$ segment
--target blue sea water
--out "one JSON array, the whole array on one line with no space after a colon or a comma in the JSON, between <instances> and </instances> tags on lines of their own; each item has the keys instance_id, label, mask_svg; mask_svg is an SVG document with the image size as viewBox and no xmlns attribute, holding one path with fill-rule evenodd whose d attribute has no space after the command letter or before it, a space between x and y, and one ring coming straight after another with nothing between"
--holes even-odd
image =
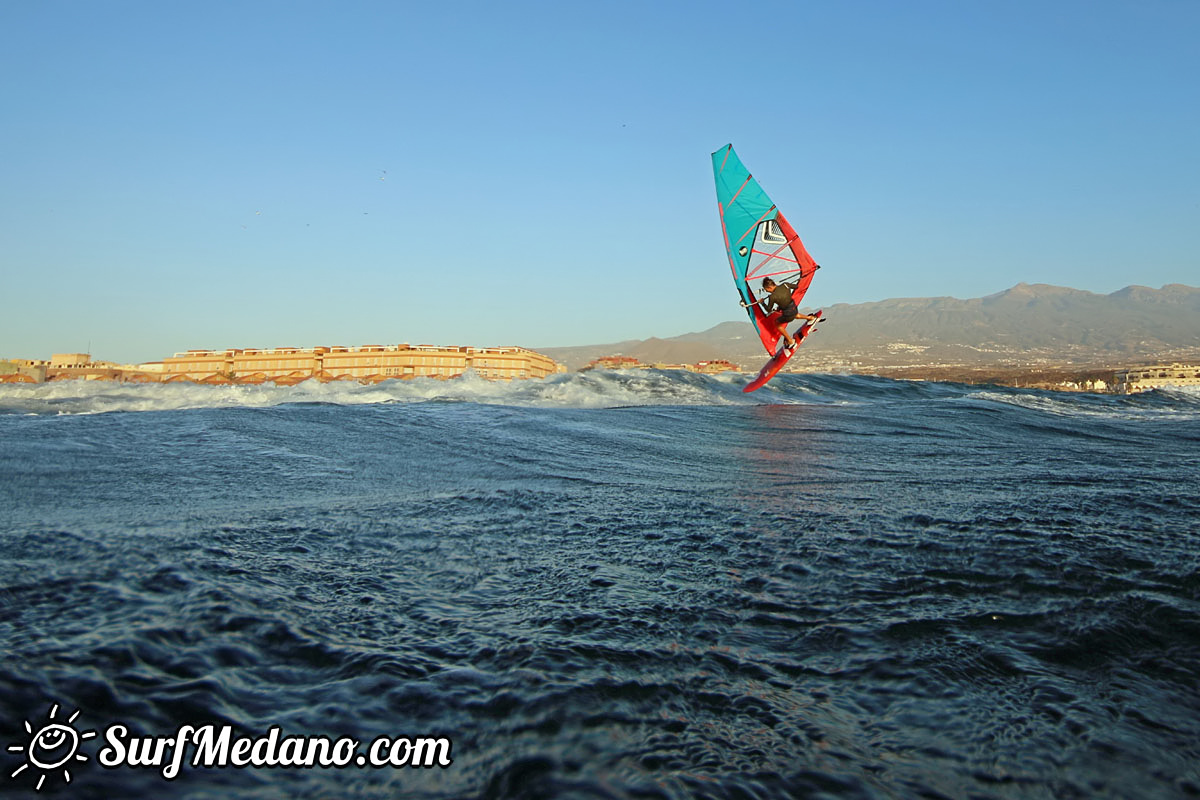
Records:
<instances>
[{"instance_id":1,"label":"blue sea water","mask_svg":"<svg viewBox=\"0 0 1200 800\"><path fill-rule=\"evenodd\" d=\"M249 387L67 383L0 388L0 748L0 793L45 797L330 798L1168 798L1200 796L1200 396L1171 392L1108 396L835 376L784 375L753 396L740 393L743 377L651 372L573 374L509 385L465 380ZM100 767L103 732L118 722L142 736L168 736L184 725L231 725L239 736L287 735L448 737L453 762L445 768L211 768L187 766L170 782L156 768ZM71 728L98 731L64 768L33 761L33 734L77 710Z\"/></svg>"}]
</instances>

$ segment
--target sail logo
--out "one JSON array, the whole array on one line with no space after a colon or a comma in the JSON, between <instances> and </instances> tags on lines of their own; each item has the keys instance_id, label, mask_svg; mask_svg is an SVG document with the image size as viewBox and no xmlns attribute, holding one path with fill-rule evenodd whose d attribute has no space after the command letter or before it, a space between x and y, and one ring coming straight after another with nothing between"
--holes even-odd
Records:
<instances>
[{"instance_id":1,"label":"sail logo","mask_svg":"<svg viewBox=\"0 0 1200 800\"><path fill-rule=\"evenodd\" d=\"M764 221L761 231L761 240L764 244L773 245L787 245L787 239L775 219Z\"/></svg>"}]
</instances>

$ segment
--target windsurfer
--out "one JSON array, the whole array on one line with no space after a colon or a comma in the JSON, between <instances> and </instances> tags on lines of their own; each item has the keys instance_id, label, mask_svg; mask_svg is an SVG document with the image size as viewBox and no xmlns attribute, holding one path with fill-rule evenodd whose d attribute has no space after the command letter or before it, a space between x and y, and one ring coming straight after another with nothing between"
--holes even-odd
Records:
<instances>
[{"instance_id":1,"label":"windsurfer","mask_svg":"<svg viewBox=\"0 0 1200 800\"><path fill-rule=\"evenodd\" d=\"M787 325L799 318L803 318L809 321L815 321L819 319L819 315L800 314L796 303L792 296L798 284L785 282L777 285L771 278L767 277L762 280L762 289L769 294L761 300L765 313L770 314L774 307L780 309L780 317L777 322L778 330L785 340L787 348L795 347L795 342L787 331Z\"/></svg>"}]
</instances>

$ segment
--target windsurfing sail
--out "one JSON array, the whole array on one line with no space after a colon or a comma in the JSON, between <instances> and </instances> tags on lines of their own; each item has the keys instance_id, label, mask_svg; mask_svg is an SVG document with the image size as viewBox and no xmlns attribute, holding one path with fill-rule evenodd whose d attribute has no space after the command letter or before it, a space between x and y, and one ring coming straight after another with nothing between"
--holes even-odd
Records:
<instances>
[{"instance_id":1,"label":"windsurfing sail","mask_svg":"<svg viewBox=\"0 0 1200 800\"><path fill-rule=\"evenodd\" d=\"M742 302L767 352L774 355L780 338L775 322L778 318L778 310L765 315L753 292L765 277L771 276L777 283L796 283L792 298L799 305L818 266L806 250L798 235L739 159L730 144L712 154L713 166L723 234L733 276Z\"/></svg>"}]
</instances>

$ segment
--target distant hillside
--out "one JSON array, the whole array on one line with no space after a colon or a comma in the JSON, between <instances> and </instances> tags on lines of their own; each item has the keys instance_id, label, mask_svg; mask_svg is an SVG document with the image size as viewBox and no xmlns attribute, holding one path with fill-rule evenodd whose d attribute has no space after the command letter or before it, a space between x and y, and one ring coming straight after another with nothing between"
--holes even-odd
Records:
<instances>
[{"instance_id":1,"label":"distant hillside","mask_svg":"<svg viewBox=\"0 0 1200 800\"><path fill-rule=\"evenodd\" d=\"M1108 295L1054 286L1021 284L984 298L961 300L949 297L893 299L865 304L838 304L824 309L829 318L792 359L792 365L815 368L847 368L854 366L1060 364L1089 365L1134 363L1144 361L1200 358L1200 289L1174 283L1157 289L1133 285ZM621 354L647 362L691 363L706 359L726 359L755 370L761 365L764 351L746 320L722 323L705 331L664 339L657 338L579 347L538 349L575 370L598 356Z\"/></svg>"}]
</instances>

